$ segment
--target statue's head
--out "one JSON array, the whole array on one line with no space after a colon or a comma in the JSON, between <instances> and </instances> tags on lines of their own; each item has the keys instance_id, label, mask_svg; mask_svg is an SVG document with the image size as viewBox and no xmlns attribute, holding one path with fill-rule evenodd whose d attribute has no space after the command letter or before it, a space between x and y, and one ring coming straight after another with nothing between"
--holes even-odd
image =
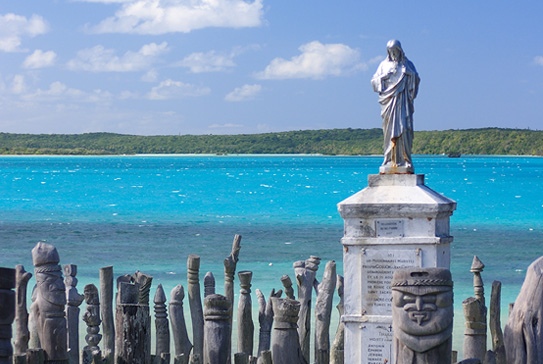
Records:
<instances>
[{"instance_id":1,"label":"statue's head","mask_svg":"<svg viewBox=\"0 0 543 364\"><path fill-rule=\"evenodd\" d=\"M387 48L388 60L393 61L399 62L403 61L405 56L402 48L401 45L400 41L396 40L389 40L387 44Z\"/></svg>"},{"instance_id":2,"label":"statue's head","mask_svg":"<svg viewBox=\"0 0 543 364\"><path fill-rule=\"evenodd\" d=\"M438 334L452 330L453 314L453 284L450 271L443 268L408 268L395 271L392 282L392 308L394 328L408 335L421 337Z\"/></svg>"},{"instance_id":3,"label":"statue's head","mask_svg":"<svg viewBox=\"0 0 543 364\"><path fill-rule=\"evenodd\" d=\"M59 264L59 256L55 247L49 244L40 242L32 249L32 256L35 269L37 286L38 288L39 296L44 298L49 303L59 306L64 306L66 303L65 285L62 277L61 268Z\"/></svg>"}]
</instances>

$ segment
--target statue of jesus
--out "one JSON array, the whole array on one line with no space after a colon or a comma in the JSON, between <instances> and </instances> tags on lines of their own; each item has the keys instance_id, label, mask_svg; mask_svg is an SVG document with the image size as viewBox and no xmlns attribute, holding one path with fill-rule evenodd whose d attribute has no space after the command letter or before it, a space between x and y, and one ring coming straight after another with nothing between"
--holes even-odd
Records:
<instances>
[{"instance_id":1,"label":"statue of jesus","mask_svg":"<svg viewBox=\"0 0 543 364\"><path fill-rule=\"evenodd\" d=\"M390 40L387 44L387 58L381 62L371 81L374 91L378 93L381 106L381 115L383 120L384 144L384 160L380 170L380 174L414 173L411 155L413 136L413 124L414 100L417 95L420 79L413 63L407 59L398 40Z\"/></svg>"}]
</instances>

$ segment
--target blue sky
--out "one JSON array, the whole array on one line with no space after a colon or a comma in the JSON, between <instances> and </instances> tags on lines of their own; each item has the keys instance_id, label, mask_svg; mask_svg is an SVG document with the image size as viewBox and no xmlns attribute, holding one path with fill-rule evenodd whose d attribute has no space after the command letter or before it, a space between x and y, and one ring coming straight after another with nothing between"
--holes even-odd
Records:
<instances>
[{"instance_id":1,"label":"blue sky","mask_svg":"<svg viewBox=\"0 0 543 364\"><path fill-rule=\"evenodd\" d=\"M543 2L469 1L444 2L428 1L390 1L384 2L353 0L320 1L288 0L5 0L0 5L0 132L33 133L77 133L101 131L145 135L170 134L232 134L324 128L372 128L381 126L377 96L371 89L370 80L384 54L388 39L399 39L408 58L415 64L421 78L420 92L415 105L415 130L435 130L490 127L543 129Z\"/></svg>"}]
</instances>

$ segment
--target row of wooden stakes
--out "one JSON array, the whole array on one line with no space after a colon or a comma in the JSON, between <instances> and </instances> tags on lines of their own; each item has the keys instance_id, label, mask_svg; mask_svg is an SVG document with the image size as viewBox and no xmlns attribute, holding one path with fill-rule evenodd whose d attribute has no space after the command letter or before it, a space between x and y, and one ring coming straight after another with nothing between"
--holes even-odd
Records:
<instances>
[{"instance_id":1,"label":"row of wooden stakes","mask_svg":"<svg viewBox=\"0 0 543 364\"><path fill-rule=\"evenodd\" d=\"M241 244L241 236L236 234L229 257L224 260L225 288L224 296L216 293L214 275L209 271L203 280L204 292L203 306L200 288L200 256L190 255L187 261L187 291L192 330L192 342L188 335L183 306L186 290L181 284L173 288L168 305L163 287L159 283L154 296L156 352L151 356L151 323L150 292L153 277L141 272L121 276L116 279L117 292L114 299L113 266L100 268L100 290L93 284L85 285L83 295L77 292L77 266L71 264L60 267L58 252L54 246L39 242L32 251L36 280L29 313L27 309L27 285L32 275L20 264L14 269L0 267L0 363L62 364L163 364L167 363L182 364L226 364L232 362L232 322L234 302L234 280ZM259 329L258 346L253 343L254 331L251 292L252 271L237 272L241 289L237 305L238 343L233 359L234 364L276 363L306 364L310 359L312 293L316 291L314 354L315 363L343 363L343 324L339 324L335 340L331 346L329 329L334 293L337 287L340 296L339 313L343 314L343 278L336 274L335 261L328 261L321 283L315 278L321 259L312 255L308 260L293 263L298 291L296 300L292 280L286 275L280 277L286 298L281 298L282 290L272 292L267 299L257 288ZM84 301L87 305L81 319L87 324L86 346L80 351L79 340L80 306ZM15 334L13 347L11 343L11 325L15 318ZM174 354L170 352L170 341L173 337Z\"/></svg>"},{"instance_id":2,"label":"row of wooden stakes","mask_svg":"<svg viewBox=\"0 0 543 364\"><path fill-rule=\"evenodd\" d=\"M36 282L29 314L27 308L27 285L32 275L19 265L14 269L0 267L0 363L57 364L168 364L227 364L232 362L232 324L234 297L234 281L242 237L236 234L229 257L224 260L225 288L224 296L216 293L214 276L208 271L203 281L204 291L202 304L200 285L200 256L190 255L187 261L187 290L192 330L192 342L188 335L183 306L186 291L181 284L172 289L168 307L163 285L158 285L154 298L156 353L151 356L151 325L150 290L153 277L141 272L122 276L116 279L117 293L114 299L114 279L112 266L100 268L100 290L93 284L86 285L82 296L77 290L77 265L59 265L60 259L54 246L39 242L32 251ZM238 272L241 289L237 307L238 343L233 359L234 363L285 364L306 364L310 359L312 294L316 291L313 362L319 364L344 364L344 326L339 322L334 341L330 344L330 320L334 294L337 289L340 300L337 306L341 317L343 313L343 278L337 274L334 260L327 262L321 283L315 278L321 259L312 255L308 260L293 263L298 298L294 296L293 281L286 275L280 277L286 298L281 298L282 292L273 290L267 299L257 288L259 328L258 348L253 344L254 330L251 293L252 271ZM509 319L502 333L500 318L501 282L493 281L488 321L482 277L483 263L475 256L471 269L474 276L474 296L462 301L466 325L463 346L463 363L504 364L543 364L543 273L543 257L537 260L528 268L525 282L515 304L510 306ZM80 306L84 300L87 305L81 319L87 324L86 347L79 349ZM492 336L492 350L487 350L487 326ZM11 325L15 319L15 334L13 346ZM175 353L170 353L170 341L172 337ZM452 354L452 363L457 363L457 355Z\"/></svg>"}]
</instances>

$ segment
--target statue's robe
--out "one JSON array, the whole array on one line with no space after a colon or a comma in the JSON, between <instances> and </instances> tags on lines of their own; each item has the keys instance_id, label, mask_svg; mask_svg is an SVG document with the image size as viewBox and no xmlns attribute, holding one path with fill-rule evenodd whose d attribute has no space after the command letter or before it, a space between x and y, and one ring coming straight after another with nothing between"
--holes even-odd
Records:
<instances>
[{"instance_id":1,"label":"statue's robe","mask_svg":"<svg viewBox=\"0 0 543 364\"><path fill-rule=\"evenodd\" d=\"M420 79L414 65L404 56L402 60L398 62L393 61L388 58L381 63L372 79L373 90L378 93L381 106L381 115L383 120L384 142L384 157L383 166L412 168L411 152L413 140L413 124L414 100L417 94Z\"/></svg>"}]
</instances>

